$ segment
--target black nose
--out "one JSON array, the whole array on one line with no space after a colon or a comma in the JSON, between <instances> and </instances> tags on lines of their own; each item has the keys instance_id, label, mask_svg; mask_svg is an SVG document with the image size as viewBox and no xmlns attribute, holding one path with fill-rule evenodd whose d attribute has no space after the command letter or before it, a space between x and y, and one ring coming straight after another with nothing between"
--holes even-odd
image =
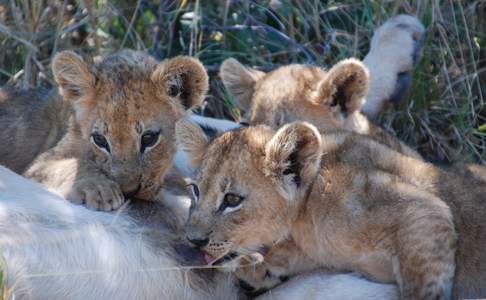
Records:
<instances>
[{"instance_id":1,"label":"black nose","mask_svg":"<svg viewBox=\"0 0 486 300\"><path fill-rule=\"evenodd\" d=\"M208 238L202 239L198 239L196 238L194 239L187 237L188 241L194 245L198 247L203 247L207 245L209 243L209 239Z\"/></svg>"}]
</instances>

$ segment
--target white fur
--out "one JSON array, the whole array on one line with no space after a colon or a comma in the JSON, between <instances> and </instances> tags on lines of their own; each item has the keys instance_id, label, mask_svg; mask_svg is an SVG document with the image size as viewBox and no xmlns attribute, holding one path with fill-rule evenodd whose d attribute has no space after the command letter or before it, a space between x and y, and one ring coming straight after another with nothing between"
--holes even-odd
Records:
<instances>
[{"instance_id":1,"label":"white fur","mask_svg":"<svg viewBox=\"0 0 486 300\"><path fill-rule=\"evenodd\" d=\"M423 26L417 18L409 15L398 15L391 18L376 30L372 38L370 49L363 62L369 70L370 78L369 89L365 104L362 108L362 112L369 117L374 117L379 113L384 104L394 92L398 73L412 70L414 66L412 55L415 45L412 34L423 35L425 30ZM407 30L398 26L398 24L407 26Z\"/></svg>"},{"instance_id":2,"label":"white fur","mask_svg":"<svg viewBox=\"0 0 486 300\"><path fill-rule=\"evenodd\" d=\"M316 300L339 300L343 299L350 300L399 300L398 290L394 284L383 284L369 281L354 274L331 274L319 271L312 273L299 276L274 289L259 297L258 300L293 300L297 299Z\"/></svg>"},{"instance_id":3,"label":"white fur","mask_svg":"<svg viewBox=\"0 0 486 300\"><path fill-rule=\"evenodd\" d=\"M234 129L240 127L240 124L231 121L211 118L203 117L195 115L190 115L190 120L193 122L206 127L213 128L219 132L222 132ZM181 149L177 149L176 155L174 159L174 163L177 168L184 176L189 177L194 177L195 171L188 163L187 165L188 158L187 154L183 151Z\"/></svg>"},{"instance_id":4,"label":"white fur","mask_svg":"<svg viewBox=\"0 0 486 300\"><path fill-rule=\"evenodd\" d=\"M44 189L39 185L19 176L5 168L0 167L0 248L5 264L4 270L7 275L6 287L10 298L21 299L194 299L235 298L230 282L221 282L217 287L207 286L203 289L198 289L189 283L185 271L178 268L176 263L164 249L157 248L145 239L144 228L137 226L126 216L88 210L82 206L75 205Z\"/></svg>"}]
</instances>

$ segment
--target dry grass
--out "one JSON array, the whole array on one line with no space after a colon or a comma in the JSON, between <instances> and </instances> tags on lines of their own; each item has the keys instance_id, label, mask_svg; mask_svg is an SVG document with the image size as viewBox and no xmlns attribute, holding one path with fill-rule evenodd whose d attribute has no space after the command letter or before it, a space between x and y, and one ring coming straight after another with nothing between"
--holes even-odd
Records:
<instances>
[{"instance_id":1,"label":"dry grass","mask_svg":"<svg viewBox=\"0 0 486 300\"><path fill-rule=\"evenodd\" d=\"M362 58L366 53L373 30L391 16L400 13L416 14L427 28L427 32L423 57L416 69L412 91L405 101L387 110L379 121L402 139L414 146L430 160L442 162L455 161L486 161L486 90L482 87L486 85L486 0L444 0L382 1L350 0L346 1L290 0L252 1L208 0L204 1L146 0L0 0L0 82L24 87L48 87L53 84L48 64L55 53L63 49L74 49L87 55L97 55L127 47L144 50L160 58L184 54L195 55L203 61L212 75L210 95L202 110L203 114L219 117L238 118L238 112L216 76L220 62L228 57L235 57L245 63L268 69L293 62L329 65L340 59L351 56Z\"/></svg>"}]
</instances>

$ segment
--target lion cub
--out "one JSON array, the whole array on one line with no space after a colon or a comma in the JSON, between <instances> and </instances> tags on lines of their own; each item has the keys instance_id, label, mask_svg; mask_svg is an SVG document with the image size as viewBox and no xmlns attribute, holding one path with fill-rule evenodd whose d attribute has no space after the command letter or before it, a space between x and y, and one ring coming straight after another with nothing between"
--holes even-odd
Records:
<instances>
[{"instance_id":1,"label":"lion cub","mask_svg":"<svg viewBox=\"0 0 486 300\"><path fill-rule=\"evenodd\" d=\"M250 125L264 124L276 129L291 122L300 120L309 122L317 127L320 132L324 132L336 129L344 129L367 135L392 148L407 155L420 158L418 153L381 128L372 124L361 111L369 86L369 72L363 63L356 59L351 58L339 62L328 70L314 66L296 64L280 67L268 73L264 73L244 66L234 59L228 59L223 62L220 71L220 75L224 84L240 105L246 112L244 118L248 120Z\"/></svg>"},{"instance_id":2,"label":"lion cub","mask_svg":"<svg viewBox=\"0 0 486 300\"><path fill-rule=\"evenodd\" d=\"M200 170L194 190L195 199L187 226L187 238L215 259L243 256L256 252L263 252L288 239L318 266L331 268L338 271L357 271L375 280L398 283L402 299L448 299L451 295L453 283L455 296L483 296L486 277L486 253L480 249L486 240L486 224L481 212L486 210L485 187L441 170L429 164L403 155L364 136L346 131L321 136L315 127L307 123L298 122L287 125L275 132L264 126L245 128L224 133L210 142L200 128L184 119L176 125L177 141Z\"/></svg>"},{"instance_id":3,"label":"lion cub","mask_svg":"<svg viewBox=\"0 0 486 300\"><path fill-rule=\"evenodd\" d=\"M116 209L129 197L152 200L159 191L164 176L170 168L175 151L174 123L185 114L185 110L201 101L208 89L208 78L205 69L197 59L180 56L159 63L143 52L125 50L102 58L98 63L85 62L81 57L70 51L61 52L53 59L52 70L59 89L46 96L21 97L10 90L2 90L0 94L0 111L11 106L19 109L8 114L14 121L22 121L32 127L39 123L40 133L52 132L48 138L37 138L33 129L25 127L25 133L32 135L34 154L12 153L25 158L21 161L11 165L21 171L25 168L25 162L44 150L24 172L25 176L37 181L75 203L83 203L90 208L104 210ZM23 136L22 126L11 126L1 132L2 141L18 142L14 138ZM21 107L17 101L32 103L39 111L29 112L29 104ZM1 122L9 122L4 118Z\"/></svg>"},{"instance_id":4,"label":"lion cub","mask_svg":"<svg viewBox=\"0 0 486 300\"><path fill-rule=\"evenodd\" d=\"M402 153L419 158L419 154L401 142L395 137L369 121L367 117L376 115L383 103L396 96L398 89L402 94L406 87L400 79L408 74L416 61L420 51L424 32L424 28L416 18L408 15L399 15L390 19L377 30L373 36L371 48L363 63L356 59L342 60L328 70L317 66L293 64L281 67L267 73L244 66L236 60L231 58L224 61L220 69L220 76L224 85L241 109L245 112L243 118L251 125L265 124L276 129L287 123L299 120L310 122L318 128L321 133L334 129L345 129L368 135ZM362 114L362 109L367 115Z\"/></svg>"}]
</instances>

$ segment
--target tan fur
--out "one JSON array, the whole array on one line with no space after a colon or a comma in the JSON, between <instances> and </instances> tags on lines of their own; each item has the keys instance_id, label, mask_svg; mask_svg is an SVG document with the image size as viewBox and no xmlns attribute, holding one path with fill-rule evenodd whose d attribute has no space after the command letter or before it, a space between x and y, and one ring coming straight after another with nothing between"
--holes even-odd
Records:
<instances>
[{"instance_id":1,"label":"tan fur","mask_svg":"<svg viewBox=\"0 0 486 300\"><path fill-rule=\"evenodd\" d=\"M242 109L246 110L250 109L251 103L251 99L255 91L256 82L263 77L265 73L254 69L242 67L242 66L237 60L230 58L223 62L220 70L225 86L230 90L238 104Z\"/></svg>"},{"instance_id":2,"label":"tan fur","mask_svg":"<svg viewBox=\"0 0 486 300\"><path fill-rule=\"evenodd\" d=\"M387 132L371 123L364 115L359 112L368 86L368 75L363 65L355 60L346 60L337 64L327 73L320 68L298 65L282 67L263 76L254 83L255 87L247 90L256 90L250 99L245 101L252 104L247 112L247 117L251 125L264 124L269 125L276 129L289 122L300 120L311 122L323 133L338 129L346 129L369 136L376 141L406 155L418 159L422 159L420 155ZM286 271L277 264L286 264L285 260L274 265L278 260L272 256L280 257L276 249L266 255L264 263L258 269L264 269L278 277L297 273L290 268ZM484 167L476 165L461 166L457 165L450 168L452 172L457 172L486 182ZM256 289L267 288L276 282L275 277L254 277L239 271L237 275L244 280L250 282ZM230 85L226 84L227 73L240 74L247 68L237 65L233 60L231 68L224 68L224 63L221 72L221 77L230 91L236 85L235 81ZM335 106L329 105L331 99L336 90L336 86L341 87L340 98L342 102L337 101ZM303 271L313 269L312 264L300 263L305 267ZM277 248L289 248L294 241L285 241L290 245L278 245ZM373 72L379 77L379 68L374 68ZM299 251L295 251L294 255L299 256ZM248 84L243 79L240 84ZM378 159L385 159L379 155ZM267 272L260 271L260 275Z\"/></svg>"},{"instance_id":3,"label":"tan fur","mask_svg":"<svg viewBox=\"0 0 486 300\"><path fill-rule=\"evenodd\" d=\"M335 129L345 129L368 135L380 142L404 154L419 158L419 154L382 129L372 124L360 111L367 93L369 84L369 75L365 66L359 61L355 59L348 59L340 62L327 71L319 67L302 65L290 65L282 67L263 75L260 71L258 76L252 76L253 73L258 71L247 68L233 59L227 59L221 66L220 76L227 89L234 95L238 103L244 103L241 107L246 110L244 117L251 125L266 124L276 129L285 124L299 120L310 122L317 127L320 132L324 132ZM243 94L239 91L248 91Z\"/></svg>"},{"instance_id":4,"label":"tan fur","mask_svg":"<svg viewBox=\"0 0 486 300\"><path fill-rule=\"evenodd\" d=\"M51 105L47 110L61 106L68 106L71 113L66 114L63 120L44 120L53 123L52 127L58 127L62 124L66 133L57 138L48 147L33 143L32 148L52 148L36 158L24 175L37 181L76 203L84 203L91 208L105 210L117 209L128 196L149 200L154 198L160 190L164 176L171 166L175 150L174 126L176 121L183 116L186 109L200 102L208 90L208 78L204 68L198 60L188 57L177 57L159 63L145 53L125 50L105 57L98 63L85 62L81 57L70 51L61 52L54 58L52 66L55 79L59 86L59 96L56 92L47 99L29 99L33 102L39 101L63 103L57 106ZM142 136L149 131L157 133L155 145L149 147L141 147ZM96 146L93 136L94 132L106 138L109 147ZM5 102L15 106L18 100L13 97ZM26 108L21 112L24 116L30 114ZM15 171L23 171L19 165ZM32 154L24 160L32 159ZM28 124L30 120L23 120Z\"/></svg>"},{"instance_id":5,"label":"tan fur","mask_svg":"<svg viewBox=\"0 0 486 300\"><path fill-rule=\"evenodd\" d=\"M189 237L210 238L209 243L201 249L217 257L233 252L243 255L282 245L285 240L295 243L297 252L287 249L281 253L289 252L289 259L277 259L285 264L301 251L318 266L341 270L358 271L375 280L398 283L402 299L446 299L450 296L454 272L454 297L485 297L484 283L486 279L486 256L481 246L486 242L485 197L486 187L481 183L449 173L416 159L402 155L364 136L345 131L322 135L322 141L311 124L296 123L282 127L276 134L264 127L246 128L222 134L206 146L200 167L199 184L200 198L191 212L187 229ZM239 208L228 213L218 210L228 192L245 197ZM267 276L256 278L249 279L265 281ZM317 153L322 154L321 159L315 159ZM239 277L249 276L247 272Z\"/></svg>"}]
</instances>

